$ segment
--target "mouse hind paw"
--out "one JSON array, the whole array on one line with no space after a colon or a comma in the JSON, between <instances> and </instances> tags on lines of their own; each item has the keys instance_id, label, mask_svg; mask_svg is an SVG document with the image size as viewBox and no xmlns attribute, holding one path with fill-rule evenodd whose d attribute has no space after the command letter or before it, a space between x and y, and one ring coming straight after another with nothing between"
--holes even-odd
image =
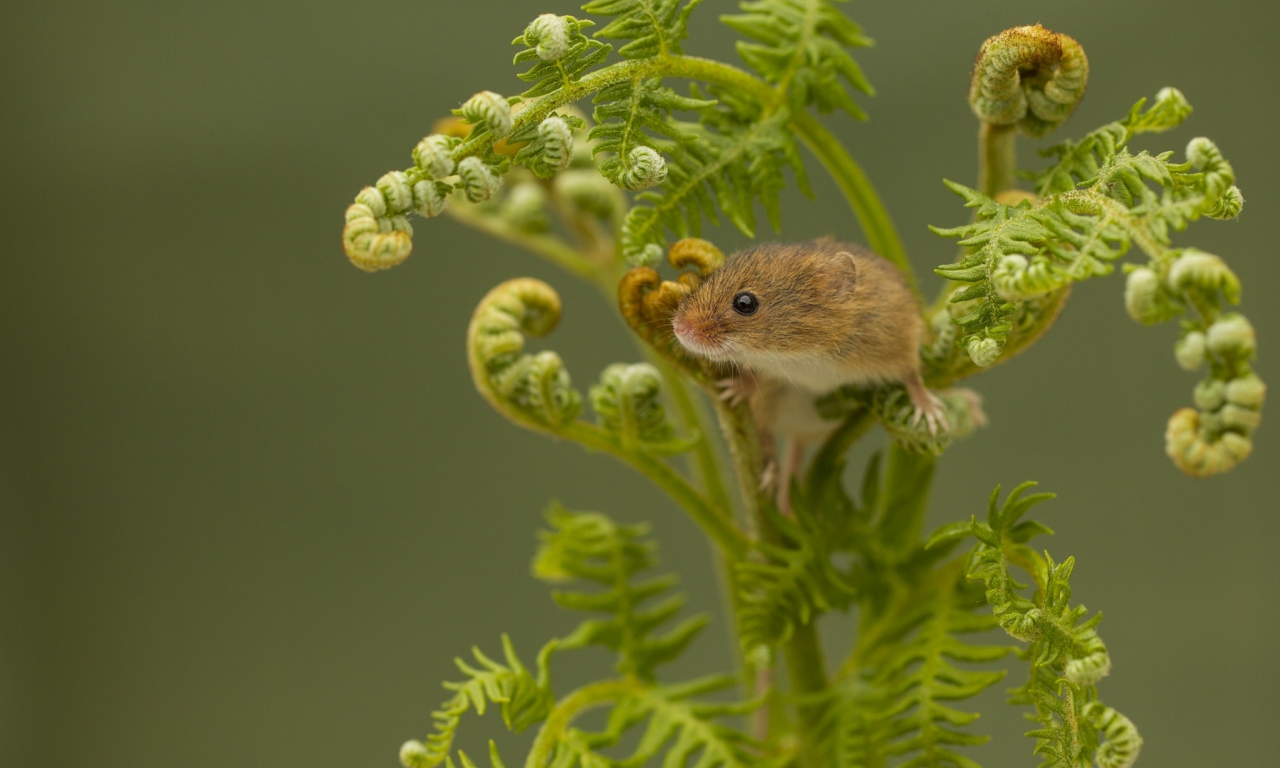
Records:
<instances>
[{"instance_id":1,"label":"mouse hind paw","mask_svg":"<svg viewBox=\"0 0 1280 768\"><path fill-rule=\"evenodd\" d=\"M940 431L950 431L950 425L946 413L946 407L942 400L925 386L917 375L904 382L911 403L914 409L911 419L911 425L916 426L924 422L931 436L937 436Z\"/></svg>"}]
</instances>

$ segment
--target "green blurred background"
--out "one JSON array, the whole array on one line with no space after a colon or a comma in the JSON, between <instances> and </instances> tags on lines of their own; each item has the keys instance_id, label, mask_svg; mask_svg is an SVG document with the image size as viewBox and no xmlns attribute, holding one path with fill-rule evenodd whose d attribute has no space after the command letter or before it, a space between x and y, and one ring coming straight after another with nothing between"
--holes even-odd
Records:
<instances>
[{"instance_id":1,"label":"green blurred background","mask_svg":"<svg viewBox=\"0 0 1280 768\"><path fill-rule=\"evenodd\" d=\"M372 277L350 268L340 249L341 212L361 186L409 162L409 150L439 116L479 89L519 92L508 43L536 13L575 11L553 1L78 3L52 0L0 8L4 251L0 269L0 758L2 766L393 766L402 740L425 735L453 656L510 632L525 656L571 624L527 573L541 507L550 499L654 524L668 566L682 572L695 609L719 608L705 543L659 494L621 465L509 427L471 390L462 340L472 307L488 288L511 275L539 275L562 290L567 317L552 340L584 387L606 363L638 355L600 297L532 257L443 220L418 223L417 250L404 267ZM1230 476L1199 482L1178 474L1161 450L1165 419L1188 402L1196 377L1175 367L1172 325L1146 330L1124 316L1119 276L1079 288L1058 327L1031 353L972 382L987 398L992 427L950 451L939 470L935 523L980 512L991 486L1034 478L1061 495L1041 516L1060 533L1045 546L1077 557L1076 597L1108 616L1101 629L1116 663L1103 695L1137 722L1148 742L1140 766L1264 765L1272 753L1280 683L1276 426L1261 429L1253 457ZM924 229L967 218L939 179L974 180L976 126L965 101L969 69L982 39L1008 26L1038 22L1079 38L1093 63L1089 96L1063 133L1075 135L1123 115L1135 99L1176 84L1197 108L1188 126L1139 146L1181 149L1193 135L1211 135L1234 163L1248 204L1238 223L1203 222L1178 239L1225 256L1246 284L1244 308L1262 337L1261 375L1276 385L1280 267L1268 226L1280 210L1275 2L854 2L845 7L879 43L858 56L878 90L865 125L837 116L828 121L876 182L920 271L950 259L954 247ZM811 163L817 198L786 197L784 237L859 236L842 198ZM998 738L972 754L990 767L1032 765L1024 724L996 691L984 699L984 727ZM735 59L730 34L714 18L731 3L708 0L694 16L689 52ZM728 637L717 623L672 674L724 668ZM491 715L464 723L462 746L476 747L501 724ZM569 683L604 668L603 658L559 664ZM726 248L745 242L735 231L711 230ZM850 622L832 622L826 638L835 648Z\"/></svg>"}]
</instances>

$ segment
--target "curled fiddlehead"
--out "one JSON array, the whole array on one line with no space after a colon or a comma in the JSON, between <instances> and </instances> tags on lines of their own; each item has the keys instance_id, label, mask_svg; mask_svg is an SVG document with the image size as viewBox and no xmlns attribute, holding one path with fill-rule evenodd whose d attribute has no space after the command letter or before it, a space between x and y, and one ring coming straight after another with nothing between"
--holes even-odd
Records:
<instances>
[{"instance_id":1,"label":"curled fiddlehead","mask_svg":"<svg viewBox=\"0 0 1280 768\"><path fill-rule=\"evenodd\" d=\"M488 293L476 308L468 333L468 358L476 387L495 408L513 420L536 429L555 432L577 416L582 406L582 395L572 388L568 373L556 352L546 351L533 355L523 353L525 334L537 337L549 333L558 323L561 312L560 298L548 285L538 280L524 278L505 282Z\"/></svg>"},{"instance_id":2,"label":"curled fiddlehead","mask_svg":"<svg viewBox=\"0 0 1280 768\"><path fill-rule=\"evenodd\" d=\"M985 123L1002 126L1015 126L1026 136L1041 137L1051 132L1068 118L1083 97L1088 78L1088 62L1082 47L1072 37L1052 32L1037 24L1009 29L988 39L981 48L971 83L969 99L974 113Z\"/></svg>"},{"instance_id":3,"label":"curled fiddlehead","mask_svg":"<svg viewBox=\"0 0 1280 768\"><path fill-rule=\"evenodd\" d=\"M583 402L559 356L551 350L528 355L524 350L525 336L543 336L555 328L561 315L560 298L550 286L534 278L520 278L502 283L487 294L476 307L468 332L468 359L475 386L494 408L517 424L536 431L570 439L590 449L610 453L636 468L670 494L726 552L736 556L747 546L745 536L730 522L727 511L715 507L680 474L660 458L664 455L686 451L698 441L693 437L676 439L660 397L659 378L645 367L612 366L593 390L592 403L598 408L596 425L578 418Z\"/></svg>"},{"instance_id":4,"label":"curled fiddlehead","mask_svg":"<svg viewBox=\"0 0 1280 768\"><path fill-rule=\"evenodd\" d=\"M704 363L688 354L676 340L671 328L671 317L681 300L700 285L702 280L723 264L725 256L713 243L696 238L685 238L673 244L668 252L668 262L677 269L684 270L676 280L663 280L656 270L646 266L633 268L623 276L618 285L619 307L624 319L639 336L665 358L698 381L705 383L709 380L709 371Z\"/></svg>"}]
</instances>

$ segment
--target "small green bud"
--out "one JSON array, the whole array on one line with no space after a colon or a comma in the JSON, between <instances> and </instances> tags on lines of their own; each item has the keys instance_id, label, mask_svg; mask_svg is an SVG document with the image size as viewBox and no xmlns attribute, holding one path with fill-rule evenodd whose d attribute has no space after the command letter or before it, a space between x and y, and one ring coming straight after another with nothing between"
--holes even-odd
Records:
<instances>
[{"instance_id":1,"label":"small green bud","mask_svg":"<svg viewBox=\"0 0 1280 768\"><path fill-rule=\"evenodd\" d=\"M1145 115L1151 126L1148 130L1165 130L1180 125L1192 113L1192 108L1182 92L1172 87L1164 87L1156 94L1155 103L1150 107Z\"/></svg>"},{"instance_id":2,"label":"small green bud","mask_svg":"<svg viewBox=\"0 0 1280 768\"><path fill-rule=\"evenodd\" d=\"M572 132L567 123L563 118L554 115L547 118L540 123L538 129L538 135L542 145L541 158L549 169L558 171L567 167L573 158L573 137Z\"/></svg>"},{"instance_id":3,"label":"small green bud","mask_svg":"<svg viewBox=\"0 0 1280 768\"><path fill-rule=\"evenodd\" d=\"M1211 204L1217 202L1233 184L1235 180L1233 168L1213 142L1206 137L1198 137L1191 140L1186 149L1187 160L1197 169L1203 173L1202 182L1205 197Z\"/></svg>"},{"instance_id":4,"label":"small green bud","mask_svg":"<svg viewBox=\"0 0 1280 768\"><path fill-rule=\"evenodd\" d=\"M501 216L521 231L529 233L546 231L550 225L545 208L546 194L542 187L534 182L524 182L514 186L507 195L501 210Z\"/></svg>"},{"instance_id":5,"label":"small green bud","mask_svg":"<svg viewBox=\"0 0 1280 768\"><path fill-rule=\"evenodd\" d=\"M380 218L386 216L388 212L388 208L386 200L382 193L376 187L365 187L357 195L355 199L355 203L363 206L368 210L370 216ZM347 215L349 221L352 214L350 208Z\"/></svg>"},{"instance_id":6,"label":"small green bud","mask_svg":"<svg viewBox=\"0 0 1280 768\"><path fill-rule=\"evenodd\" d=\"M1152 325L1166 321L1177 314L1178 309L1162 289L1159 278L1153 270L1145 267L1140 267L1131 271L1126 279L1125 296L1126 310L1132 319L1145 325Z\"/></svg>"},{"instance_id":7,"label":"small green bud","mask_svg":"<svg viewBox=\"0 0 1280 768\"><path fill-rule=\"evenodd\" d=\"M415 740L409 740L402 745L399 755L401 764L407 768L427 768L431 761L431 757L426 747L422 742Z\"/></svg>"},{"instance_id":8,"label":"small green bud","mask_svg":"<svg viewBox=\"0 0 1280 768\"><path fill-rule=\"evenodd\" d=\"M1224 406L1220 412L1223 428L1248 434L1258 427L1261 421L1262 415L1259 411L1229 404Z\"/></svg>"},{"instance_id":9,"label":"small green bud","mask_svg":"<svg viewBox=\"0 0 1280 768\"><path fill-rule=\"evenodd\" d=\"M455 163L452 157L452 151L458 142L457 138L437 134L423 138L413 150L412 155L416 165L431 179L442 180L454 173Z\"/></svg>"},{"instance_id":10,"label":"small green bud","mask_svg":"<svg viewBox=\"0 0 1280 768\"><path fill-rule=\"evenodd\" d=\"M1166 432L1166 452L1178 468L1190 475L1197 477L1207 477L1228 471L1247 458L1253 449L1249 438L1236 432L1223 432L1212 440L1208 437L1218 432L1193 408L1182 408L1170 418Z\"/></svg>"},{"instance_id":11,"label":"small green bud","mask_svg":"<svg viewBox=\"0 0 1280 768\"><path fill-rule=\"evenodd\" d=\"M991 275L991 280L998 294L1004 299L1014 302L1024 301L1042 296L1059 288L1066 284L1068 279L1049 262L1042 259L1029 263L1025 257L1015 254L1003 256Z\"/></svg>"},{"instance_id":12,"label":"small green bud","mask_svg":"<svg viewBox=\"0 0 1280 768\"><path fill-rule=\"evenodd\" d=\"M492 197L502 187L502 177L498 176L490 167L477 157L464 158L457 166L457 172L462 178L462 187L468 200L473 203L482 202Z\"/></svg>"},{"instance_id":13,"label":"small green bud","mask_svg":"<svg viewBox=\"0 0 1280 768\"><path fill-rule=\"evenodd\" d=\"M510 106L506 99L493 91L482 91L471 97L460 109L461 115L470 123L484 122L493 137L499 139L506 137L511 133L513 126L513 119Z\"/></svg>"},{"instance_id":14,"label":"small green bud","mask_svg":"<svg viewBox=\"0 0 1280 768\"><path fill-rule=\"evenodd\" d=\"M400 171L394 171L383 175L376 183L377 188L386 200L388 211L392 213L403 213L413 208L413 195L407 175Z\"/></svg>"},{"instance_id":15,"label":"small green bud","mask_svg":"<svg viewBox=\"0 0 1280 768\"><path fill-rule=\"evenodd\" d=\"M1231 185L1223 194L1214 205L1205 211L1204 215L1217 220L1231 220L1237 218L1242 211L1244 200L1241 192L1237 186Z\"/></svg>"},{"instance_id":16,"label":"small green bud","mask_svg":"<svg viewBox=\"0 0 1280 768\"><path fill-rule=\"evenodd\" d=\"M1221 258L1189 247L1175 261L1169 271L1168 276L1169 283L1174 291L1181 292L1196 289L1214 293L1221 291L1231 304L1239 303L1241 287L1239 280Z\"/></svg>"},{"instance_id":17,"label":"small green bud","mask_svg":"<svg viewBox=\"0 0 1280 768\"><path fill-rule=\"evenodd\" d=\"M570 30L568 23L563 17L553 14L543 14L530 23L524 34L525 44L536 49L537 54L542 60L550 61L562 59L569 49Z\"/></svg>"},{"instance_id":18,"label":"small green bud","mask_svg":"<svg viewBox=\"0 0 1280 768\"><path fill-rule=\"evenodd\" d=\"M1256 337L1255 330L1244 316L1234 313L1224 316L1210 326L1207 332L1207 342L1210 352L1219 356L1246 359L1252 356L1256 347Z\"/></svg>"},{"instance_id":19,"label":"small green bud","mask_svg":"<svg viewBox=\"0 0 1280 768\"><path fill-rule=\"evenodd\" d=\"M658 244L651 243L644 246L641 252L631 260L637 266L654 266L662 261L664 254L664 249Z\"/></svg>"},{"instance_id":20,"label":"small green bud","mask_svg":"<svg viewBox=\"0 0 1280 768\"><path fill-rule=\"evenodd\" d=\"M1196 370L1204 364L1205 359L1206 339L1204 333L1193 331L1188 333L1175 344L1175 356L1180 367L1188 371Z\"/></svg>"},{"instance_id":21,"label":"small green bud","mask_svg":"<svg viewBox=\"0 0 1280 768\"><path fill-rule=\"evenodd\" d=\"M427 180L423 180L416 183L413 188L413 207L418 214L430 219L437 216L445 210L448 202L447 191L449 187L439 182Z\"/></svg>"},{"instance_id":22,"label":"small green bud","mask_svg":"<svg viewBox=\"0 0 1280 768\"><path fill-rule=\"evenodd\" d=\"M995 339L987 338L974 339L969 342L966 349L973 362L980 367L988 367L995 363L1000 354L1000 345Z\"/></svg>"},{"instance_id":23,"label":"small green bud","mask_svg":"<svg viewBox=\"0 0 1280 768\"><path fill-rule=\"evenodd\" d=\"M1219 379L1208 378L1198 383L1193 392L1194 401L1199 409L1203 411L1216 411L1225 403L1225 383Z\"/></svg>"},{"instance_id":24,"label":"small green bud","mask_svg":"<svg viewBox=\"0 0 1280 768\"><path fill-rule=\"evenodd\" d=\"M1265 400L1266 385L1256 374L1248 374L1242 377L1229 381L1225 388L1225 397L1228 402L1239 406L1255 409L1260 408Z\"/></svg>"},{"instance_id":25,"label":"small green bud","mask_svg":"<svg viewBox=\"0 0 1280 768\"><path fill-rule=\"evenodd\" d=\"M667 175L666 162L660 154L651 148L643 146L636 146L628 153L626 168L619 180L620 186L633 191L643 190L657 185L663 182Z\"/></svg>"},{"instance_id":26,"label":"small green bud","mask_svg":"<svg viewBox=\"0 0 1280 768\"><path fill-rule=\"evenodd\" d=\"M343 245L345 253L353 264L364 271L373 272L392 267L404 261L412 250L411 227L403 216L378 216L373 208L361 200L375 201L385 212L385 202L380 191L367 186L346 210L343 234Z\"/></svg>"},{"instance_id":27,"label":"small green bud","mask_svg":"<svg viewBox=\"0 0 1280 768\"><path fill-rule=\"evenodd\" d=\"M1109 674L1111 669L1111 661L1105 648L1101 648L1081 658L1069 659L1065 666L1065 676L1068 681L1078 685L1093 685Z\"/></svg>"}]
</instances>

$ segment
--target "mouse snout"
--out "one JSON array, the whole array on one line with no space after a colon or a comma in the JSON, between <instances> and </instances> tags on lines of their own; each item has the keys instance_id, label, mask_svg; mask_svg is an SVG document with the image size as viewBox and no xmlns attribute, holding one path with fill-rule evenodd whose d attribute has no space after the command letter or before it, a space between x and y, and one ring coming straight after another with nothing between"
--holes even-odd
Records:
<instances>
[{"instance_id":1,"label":"mouse snout","mask_svg":"<svg viewBox=\"0 0 1280 768\"><path fill-rule=\"evenodd\" d=\"M672 319L672 330L678 341L687 349L695 354L706 355L713 355L719 348L718 340L713 323L707 322L705 318L698 317L696 312L677 312Z\"/></svg>"}]
</instances>

